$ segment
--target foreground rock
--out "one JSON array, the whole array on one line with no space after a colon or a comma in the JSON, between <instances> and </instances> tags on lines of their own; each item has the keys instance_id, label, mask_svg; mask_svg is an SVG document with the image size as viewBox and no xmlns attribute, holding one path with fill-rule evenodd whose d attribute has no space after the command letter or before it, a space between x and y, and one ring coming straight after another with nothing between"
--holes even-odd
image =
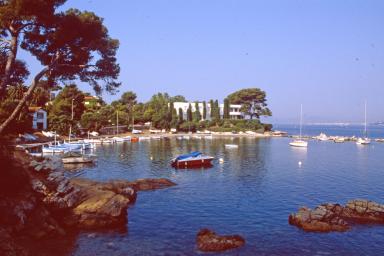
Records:
<instances>
[{"instance_id":1,"label":"foreground rock","mask_svg":"<svg viewBox=\"0 0 384 256\"><path fill-rule=\"evenodd\" d=\"M289 224L294 225L306 231L322 232L339 231L347 231L352 223L373 223L384 224L384 205L372 201L359 199L350 201L344 206L337 204L323 204L317 207L313 210L305 207L299 209L298 213L289 215Z\"/></svg>"},{"instance_id":2,"label":"foreground rock","mask_svg":"<svg viewBox=\"0 0 384 256\"><path fill-rule=\"evenodd\" d=\"M41 255L38 250L46 251L38 241L45 241L49 239L72 240L71 236L81 229L112 229L126 227L128 206L136 201L137 191L166 188L177 184L165 179L142 179L134 181L125 181L121 180L106 182L99 182L83 179L69 179L66 175L60 160L56 158L44 159L33 158L23 152L9 150L0 146L0 164L1 168L0 179L0 255Z\"/></svg>"},{"instance_id":3,"label":"foreground rock","mask_svg":"<svg viewBox=\"0 0 384 256\"><path fill-rule=\"evenodd\" d=\"M199 250L204 251L209 251L214 252L223 251L240 247L244 245L245 243L245 239L238 235L224 236L222 236L218 235L214 232L208 229L203 229L198 232L196 240L197 244Z\"/></svg>"},{"instance_id":4,"label":"foreground rock","mask_svg":"<svg viewBox=\"0 0 384 256\"><path fill-rule=\"evenodd\" d=\"M97 182L84 179L74 179L70 181L69 186L73 186L75 189L79 189L80 193L81 202L74 207L72 212L77 222L77 226L88 229L118 226L126 222L126 212L128 205L133 203L136 201L137 193L136 191L145 190L150 190L164 188L176 185L176 184L166 179L144 179L131 182L129 181L117 180L104 183L105 182Z\"/></svg>"}]
</instances>

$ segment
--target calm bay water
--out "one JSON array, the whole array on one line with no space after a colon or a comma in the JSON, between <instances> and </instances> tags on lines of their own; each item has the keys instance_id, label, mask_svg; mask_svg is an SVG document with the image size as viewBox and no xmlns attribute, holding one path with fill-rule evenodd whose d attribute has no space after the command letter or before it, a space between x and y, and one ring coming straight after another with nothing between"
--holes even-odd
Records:
<instances>
[{"instance_id":1,"label":"calm bay water","mask_svg":"<svg viewBox=\"0 0 384 256\"><path fill-rule=\"evenodd\" d=\"M132 179L154 177L164 177L176 182L177 186L163 190L140 192L136 204L128 209L127 233L99 233L94 237L87 233L80 233L72 255L186 255L205 254L196 250L195 239L197 232L204 227L211 228L221 234L239 234L245 237L246 245L242 248L222 253L225 255L376 255L382 252L384 237L384 226L354 226L351 231L344 233L307 233L288 224L288 215L304 205L312 207L324 202L335 202L344 203L353 198L366 198L384 203L383 191L384 169L383 157L384 153L384 144L374 143L369 146L358 146L354 143L340 143L310 141L308 149L290 148L288 138L237 138L229 139L156 140L100 146L94 151L98 156L97 166L87 168L81 176L102 181L113 179ZM192 170L174 170L169 165L169 160L175 155L195 150L199 150L217 158L212 168ZM238 149L225 149L225 143L240 144ZM218 158L223 158L225 163L219 163Z\"/></svg>"}]
</instances>

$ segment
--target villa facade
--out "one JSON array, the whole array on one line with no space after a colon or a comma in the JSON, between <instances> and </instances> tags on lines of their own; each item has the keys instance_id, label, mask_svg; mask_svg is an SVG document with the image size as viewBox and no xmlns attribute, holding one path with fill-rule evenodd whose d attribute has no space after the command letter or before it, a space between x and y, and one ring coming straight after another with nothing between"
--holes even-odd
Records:
<instances>
[{"instance_id":1,"label":"villa facade","mask_svg":"<svg viewBox=\"0 0 384 256\"><path fill-rule=\"evenodd\" d=\"M195 106L195 102L174 102L173 104L174 106L174 110L175 108L178 113L180 107L182 110L184 119L187 119L187 111L189 107L190 104L193 112L197 111L196 110ZM229 113L230 119L243 119L244 117L243 113L240 111L241 105L234 104L230 104L229 107ZM210 103L206 103L206 107L207 113L206 120L211 120L211 107ZM219 104L221 118L223 118L224 112L224 104ZM203 112L203 103L199 101L198 106L199 110L202 116Z\"/></svg>"},{"instance_id":2,"label":"villa facade","mask_svg":"<svg viewBox=\"0 0 384 256\"><path fill-rule=\"evenodd\" d=\"M37 130L46 130L47 128L47 112L40 107L29 107L28 110L30 114L32 117L32 129Z\"/></svg>"}]
</instances>

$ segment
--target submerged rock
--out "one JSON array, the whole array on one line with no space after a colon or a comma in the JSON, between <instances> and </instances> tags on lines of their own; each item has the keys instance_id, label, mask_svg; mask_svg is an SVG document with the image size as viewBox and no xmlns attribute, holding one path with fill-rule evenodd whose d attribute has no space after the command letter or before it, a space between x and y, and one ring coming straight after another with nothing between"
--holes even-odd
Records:
<instances>
[{"instance_id":1,"label":"submerged rock","mask_svg":"<svg viewBox=\"0 0 384 256\"><path fill-rule=\"evenodd\" d=\"M351 223L384 223L384 205L372 201L359 199L350 201L344 206L337 204L323 204L317 207L313 210L305 207L299 209L298 213L289 215L289 224L297 226L307 231L327 232L334 231L345 231L349 229Z\"/></svg>"},{"instance_id":2,"label":"submerged rock","mask_svg":"<svg viewBox=\"0 0 384 256\"><path fill-rule=\"evenodd\" d=\"M243 246L245 243L245 239L242 237L238 235L222 236L218 235L214 232L208 229L202 229L198 232L196 240L197 244L199 250L204 251L215 251L215 252L227 250L237 248Z\"/></svg>"}]
</instances>

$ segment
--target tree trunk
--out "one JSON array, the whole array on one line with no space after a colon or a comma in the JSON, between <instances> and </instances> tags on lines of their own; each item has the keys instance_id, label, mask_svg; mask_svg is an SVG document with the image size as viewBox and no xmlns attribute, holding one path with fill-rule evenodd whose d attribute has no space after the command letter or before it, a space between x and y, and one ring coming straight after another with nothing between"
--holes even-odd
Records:
<instances>
[{"instance_id":1,"label":"tree trunk","mask_svg":"<svg viewBox=\"0 0 384 256\"><path fill-rule=\"evenodd\" d=\"M0 82L0 99L4 98L5 97L6 87L7 85L13 69L16 58L18 46L18 33L12 33L12 36L10 46L10 50L8 55L3 77Z\"/></svg>"},{"instance_id":2,"label":"tree trunk","mask_svg":"<svg viewBox=\"0 0 384 256\"><path fill-rule=\"evenodd\" d=\"M34 90L37 86L41 78L49 71L49 67L47 67L42 70L35 76L31 85L28 90L24 95L22 99L12 113L0 126L0 135L2 135L2 134L9 124L18 116L22 109L25 104L31 96Z\"/></svg>"}]
</instances>

